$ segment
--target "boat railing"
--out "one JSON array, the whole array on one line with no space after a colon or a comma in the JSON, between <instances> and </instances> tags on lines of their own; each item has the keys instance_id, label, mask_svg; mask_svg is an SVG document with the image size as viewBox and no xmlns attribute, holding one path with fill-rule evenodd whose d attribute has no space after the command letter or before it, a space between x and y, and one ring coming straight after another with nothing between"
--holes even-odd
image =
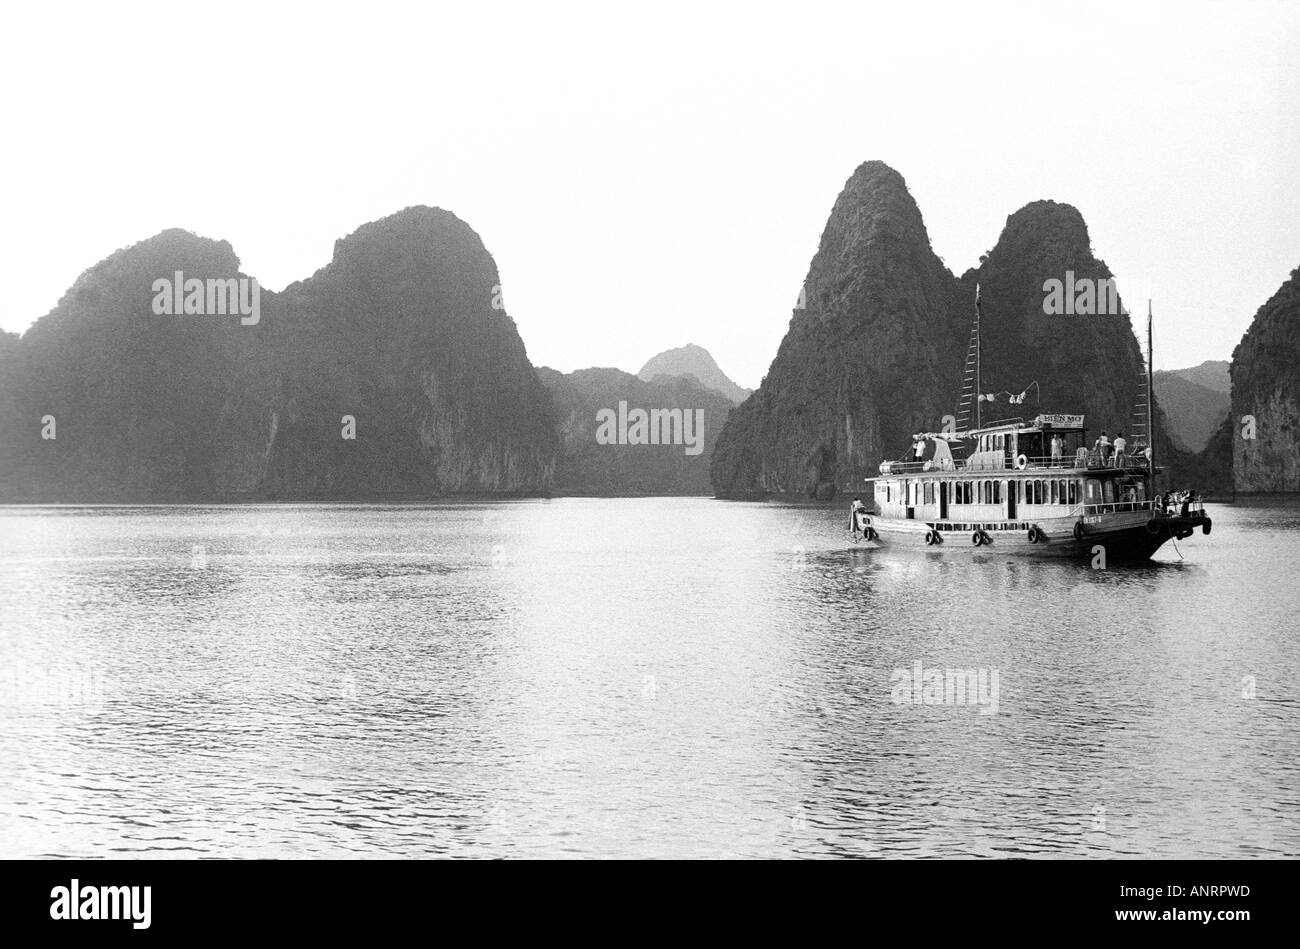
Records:
<instances>
[{"instance_id":1,"label":"boat railing","mask_svg":"<svg viewBox=\"0 0 1300 949\"><path fill-rule=\"evenodd\" d=\"M978 457L967 459L950 459L941 464L934 461L888 461L881 464L881 474L902 474L956 472L990 472L1015 470L1072 469L1104 469L1148 471L1150 462L1143 453L1108 454L1104 459L1101 452L1080 450L1073 455L1049 456L1019 456L1013 459L1006 455L990 458L988 452L979 453Z\"/></svg>"},{"instance_id":2,"label":"boat railing","mask_svg":"<svg viewBox=\"0 0 1300 949\"><path fill-rule=\"evenodd\" d=\"M1150 499L1142 500L1107 502L1087 504L1072 505L1069 516L1094 516L1109 513L1118 513L1153 510L1156 506L1156 502Z\"/></svg>"},{"instance_id":3,"label":"boat railing","mask_svg":"<svg viewBox=\"0 0 1300 949\"><path fill-rule=\"evenodd\" d=\"M1150 464L1145 455L1138 453L1126 453L1122 455L1108 454L1104 457L1097 451L1078 450L1074 455L1050 456L1025 456L1025 468L1055 468L1136 470L1145 471ZM1018 457L1016 468L1020 467Z\"/></svg>"},{"instance_id":4,"label":"boat railing","mask_svg":"<svg viewBox=\"0 0 1300 949\"><path fill-rule=\"evenodd\" d=\"M1089 516L1108 513L1120 513L1138 511L1149 511L1176 516L1184 516L1194 514L1204 514L1204 503L1201 499L1175 500L1165 502L1158 498L1138 500L1072 505L1069 516Z\"/></svg>"}]
</instances>

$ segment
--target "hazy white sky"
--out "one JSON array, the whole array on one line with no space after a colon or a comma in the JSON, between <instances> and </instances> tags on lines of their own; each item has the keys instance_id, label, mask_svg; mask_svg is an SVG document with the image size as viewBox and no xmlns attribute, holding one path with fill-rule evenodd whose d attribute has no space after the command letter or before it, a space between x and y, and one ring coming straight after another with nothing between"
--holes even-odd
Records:
<instances>
[{"instance_id":1,"label":"hazy white sky","mask_svg":"<svg viewBox=\"0 0 1300 949\"><path fill-rule=\"evenodd\" d=\"M1244 2L998 5L675 3L352 4L22 4L8 10L0 49L3 191L1 328L20 332L52 307L78 274L116 249L175 226L231 242L246 271L274 290L327 264L336 238L412 203L447 207L476 228L500 267L505 298L534 363L566 370L599 364L634 371L653 353L691 341L707 347L736 382L755 387L774 355L834 198L859 162L879 157L902 172L922 210L935 250L959 273L993 245L1009 213L1040 197L1078 206L1128 302L1155 295L1158 369L1229 357L1255 311L1300 261L1300 4Z\"/></svg>"}]
</instances>

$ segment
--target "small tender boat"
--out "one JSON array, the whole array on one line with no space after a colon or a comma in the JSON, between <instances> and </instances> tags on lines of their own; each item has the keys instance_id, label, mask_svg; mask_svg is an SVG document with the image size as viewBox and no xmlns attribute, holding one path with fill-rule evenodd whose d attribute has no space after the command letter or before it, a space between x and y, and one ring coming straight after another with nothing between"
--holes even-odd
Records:
<instances>
[{"instance_id":1,"label":"small tender boat","mask_svg":"<svg viewBox=\"0 0 1300 949\"><path fill-rule=\"evenodd\" d=\"M874 482L874 505L853 509L850 526L856 540L883 546L1096 561L1147 559L1169 540L1189 537L1198 526L1208 536L1213 523L1192 491L1154 494L1155 467L1151 445L1150 314L1148 324L1148 357L1145 402L1145 432L1120 454L1105 445L1089 447L1083 415L1040 414L1031 420L1008 418L986 425L979 422L981 395L976 395L972 414L969 395L979 393L978 292L964 407L957 417L976 420L972 429L916 434L908 461L884 461Z\"/></svg>"}]
</instances>

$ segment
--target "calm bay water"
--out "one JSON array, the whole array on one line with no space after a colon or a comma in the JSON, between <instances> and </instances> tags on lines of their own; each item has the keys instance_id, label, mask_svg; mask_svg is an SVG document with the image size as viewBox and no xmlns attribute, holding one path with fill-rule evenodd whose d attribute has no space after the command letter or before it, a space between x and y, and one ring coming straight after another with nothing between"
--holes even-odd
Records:
<instances>
[{"instance_id":1,"label":"calm bay water","mask_svg":"<svg viewBox=\"0 0 1300 949\"><path fill-rule=\"evenodd\" d=\"M1300 506L1212 506L1215 533L1191 538L1147 566L1094 571L1085 566L854 549L842 505L817 507L672 499L560 500L479 505L0 508L0 856L614 856L618 857L919 856L1300 856ZM998 708L892 702L892 672L927 668L996 671Z\"/></svg>"}]
</instances>

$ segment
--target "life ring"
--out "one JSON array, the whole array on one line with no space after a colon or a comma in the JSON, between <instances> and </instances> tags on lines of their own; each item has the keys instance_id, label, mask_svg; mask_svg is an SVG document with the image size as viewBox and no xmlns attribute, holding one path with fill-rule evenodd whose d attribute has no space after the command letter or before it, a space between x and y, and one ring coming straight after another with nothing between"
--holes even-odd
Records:
<instances>
[{"instance_id":1,"label":"life ring","mask_svg":"<svg viewBox=\"0 0 1300 949\"><path fill-rule=\"evenodd\" d=\"M982 531L977 530L972 533L971 538L972 544L975 546L982 546L986 541L985 536Z\"/></svg>"},{"instance_id":2,"label":"life ring","mask_svg":"<svg viewBox=\"0 0 1300 949\"><path fill-rule=\"evenodd\" d=\"M925 537L925 544L932 546L937 542L937 533L933 530L927 530Z\"/></svg>"},{"instance_id":3,"label":"life ring","mask_svg":"<svg viewBox=\"0 0 1300 949\"><path fill-rule=\"evenodd\" d=\"M1040 539L1042 536L1040 529L1035 524L1029 527L1027 533L1029 544L1035 544L1040 543Z\"/></svg>"},{"instance_id":4,"label":"life ring","mask_svg":"<svg viewBox=\"0 0 1300 949\"><path fill-rule=\"evenodd\" d=\"M1154 518L1147 520L1146 527L1146 531L1148 535L1155 536L1161 532L1161 526L1158 520Z\"/></svg>"},{"instance_id":5,"label":"life ring","mask_svg":"<svg viewBox=\"0 0 1300 949\"><path fill-rule=\"evenodd\" d=\"M1026 469L1028 465L1028 459L1026 455L1022 453L1016 457L1016 465L1017 469L1022 470Z\"/></svg>"},{"instance_id":6,"label":"life ring","mask_svg":"<svg viewBox=\"0 0 1300 949\"><path fill-rule=\"evenodd\" d=\"M1083 542L1085 535L1085 529L1082 521L1077 521L1073 530L1074 539L1078 542Z\"/></svg>"},{"instance_id":7,"label":"life ring","mask_svg":"<svg viewBox=\"0 0 1300 949\"><path fill-rule=\"evenodd\" d=\"M1203 534L1207 536L1211 533L1212 521L1211 519L1207 518L1205 522L1202 524L1202 528Z\"/></svg>"},{"instance_id":8,"label":"life ring","mask_svg":"<svg viewBox=\"0 0 1300 949\"><path fill-rule=\"evenodd\" d=\"M864 541L872 541L876 539L877 535L873 528L869 525L864 528L863 537Z\"/></svg>"}]
</instances>

